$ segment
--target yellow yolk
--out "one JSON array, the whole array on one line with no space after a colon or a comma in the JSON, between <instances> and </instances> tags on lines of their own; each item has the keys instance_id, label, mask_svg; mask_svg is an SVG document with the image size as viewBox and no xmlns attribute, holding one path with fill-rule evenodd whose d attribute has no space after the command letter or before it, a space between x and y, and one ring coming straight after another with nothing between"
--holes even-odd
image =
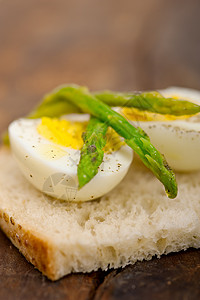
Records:
<instances>
[{"instance_id":1,"label":"yellow yolk","mask_svg":"<svg viewBox=\"0 0 200 300\"><path fill-rule=\"evenodd\" d=\"M63 146L68 147L79 150L82 148L83 144L82 134L86 129L88 122L75 122L66 120L62 120L54 118L43 117L40 124L38 125L37 130L40 135L56 144ZM104 146L104 151L108 153L119 150L124 143L119 136L112 128L108 128L107 132L106 137L107 142L105 148Z\"/></svg>"},{"instance_id":2,"label":"yellow yolk","mask_svg":"<svg viewBox=\"0 0 200 300\"><path fill-rule=\"evenodd\" d=\"M168 121L179 120L183 120L188 118L192 116L191 115L175 116L167 114L162 114L151 112L146 111L142 111L136 108L130 108L126 107L122 109L122 114L123 112L124 116L130 120L139 121ZM176 96L169 96L172 97L175 99L180 99L180 97Z\"/></svg>"},{"instance_id":3,"label":"yellow yolk","mask_svg":"<svg viewBox=\"0 0 200 300\"><path fill-rule=\"evenodd\" d=\"M192 116L190 115L176 116L165 114L160 114L152 112L144 111L139 110L135 108L124 108L123 107L122 112L126 118L130 119L128 120L143 121L168 121L179 120L183 120L188 118Z\"/></svg>"},{"instance_id":4,"label":"yellow yolk","mask_svg":"<svg viewBox=\"0 0 200 300\"><path fill-rule=\"evenodd\" d=\"M125 146L125 142L121 140L121 139L117 133L111 128L109 126L106 136L106 141L107 141L105 146L104 148L104 152L109 153L116 151L118 151L124 144Z\"/></svg>"},{"instance_id":5,"label":"yellow yolk","mask_svg":"<svg viewBox=\"0 0 200 300\"><path fill-rule=\"evenodd\" d=\"M81 149L83 145L82 134L85 130L87 125L87 122L74 122L66 120L61 120L54 118L43 117L40 124L38 125L37 130L40 135L56 144L63 146L68 147L79 150Z\"/></svg>"}]
</instances>

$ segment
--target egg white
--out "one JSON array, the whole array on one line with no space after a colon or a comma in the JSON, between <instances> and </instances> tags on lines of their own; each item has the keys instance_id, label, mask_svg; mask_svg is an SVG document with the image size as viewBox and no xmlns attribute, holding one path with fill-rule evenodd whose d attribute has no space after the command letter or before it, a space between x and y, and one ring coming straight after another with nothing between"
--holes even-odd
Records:
<instances>
[{"instance_id":1,"label":"egg white","mask_svg":"<svg viewBox=\"0 0 200 300\"><path fill-rule=\"evenodd\" d=\"M37 127L41 120L19 119L10 124L9 129L9 135L12 151L21 171L30 183L45 194L52 196L52 197L68 201L86 201L95 199L105 194L114 188L125 176L131 164L133 157L133 151L128 146L124 145L117 151L107 154L105 152L103 162L99 168L97 175L87 184L79 190L78 187L77 166L80 159L80 150L76 150L71 148L58 145L42 137L37 131ZM80 122L88 120L89 116L87 115L68 115L66 119Z\"/></svg>"},{"instance_id":2,"label":"egg white","mask_svg":"<svg viewBox=\"0 0 200 300\"><path fill-rule=\"evenodd\" d=\"M135 126L140 127L148 134L153 145L165 156L167 161L172 168L177 171L194 171L200 169L200 118L199 114L196 116L194 116L188 119L168 121L129 121ZM171 87L166 89L158 91L166 97L177 96L183 99L196 103L200 105L200 92L195 90L175 87Z\"/></svg>"}]
</instances>

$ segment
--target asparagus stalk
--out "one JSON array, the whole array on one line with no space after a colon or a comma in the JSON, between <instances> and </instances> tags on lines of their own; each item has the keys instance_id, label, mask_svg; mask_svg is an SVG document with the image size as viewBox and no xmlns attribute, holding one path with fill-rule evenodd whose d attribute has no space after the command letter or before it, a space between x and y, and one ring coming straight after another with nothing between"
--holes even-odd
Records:
<instances>
[{"instance_id":1,"label":"asparagus stalk","mask_svg":"<svg viewBox=\"0 0 200 300\"><path fill-rule=\"evenodd\" d=\"M67 101L65 97L62 93L60 89L55 89L54 91L49 94L45 95L42 101L28 116L28 118L40 118L44 116L49 117L58 117L65 114L76 113L80 113L81 111L78 107Z\"/></svg>"},{"instance_id":2,"label":"asparagus stalk","mask_svg":"<svg viewBox=\"0 0 200 300\"><path fill-rule=\"evenodd\" d=\"M107 124L94 117L91 117L91 118L86 129L86 131L83 135L84 144L81 150L81 155L78 167L78 172L79 188L83 187L86 183L87 183L96 175L98 171L98 167L99 167L103 160L104 153L103 148L106 144L106 133L108 128Z\"/></svg>"},{"instance_id":3,"label":"asparagus stalk","mask_svg":"<svg viewBox=\"0 0 200 300\"><path fill-rule=\"evenodd\" d=\"M133 107L143 111L148 111L161 114L167 114L177 116L188 115L192 115L200 112L200 106L196 104L189 101L171 98L166 98L156 91L137 93L128 94L122 93L115 93L108 91L99 92L94 94L96 97L106 104L113 107L117 106L122 107Z\"/></svg>"},{"instance_id":4,"label":"asparagus stalk","mask_svg":"<svg viewBox=\"0 0 200 300\"><path fill-rule=\"evenodd\" d=\"M165 187L166 192L169 198L175 198L177 194L177 186L175 176L173 172L167 164L164 158L155 147L151 144L149 139L147 135L140 129L139 130L131 125L128 121L119 114L111 109L108 105L102 102L94 96L90 94L88 90L85 88L77 86L69 86L62 89L62 93L65 95L66 99L79 108L85 113L88 113L110 126L120 135L124 138L126 143L138 154L143 162L155 175L163 184Z\"/></svg>"},{"instance_id":5,"label":"asparagus stalk","mask_svg":"<svg viewBox=\"0 0 200 300\"><path fill-rule=\"evenodd\" d=\"M125 93L114 93L110 91L102 91L94 94L96 97L106 104L110 106L129 107L133 107L143 111L148 111L156 113L173 115L177 116L186 115L192 115L200 112L200 106L196 104L189 101L182 100L178 100L173 98L165 98L159 93L155 91L129 94ZM36 109L27 116L30 118L39 118L44 116L51 117L58 117L65 114L74 113L80 113L81 111L77 106L67 101L65 94L63 92L63 87L59 87L49 94L45 95L41 103L35 108ZM3 142L5 145L9 145L9 138L7 132L3 134Z\"/></svg>"},{"instance_id":6,"label":"asparagus stalk","mask_svg":"<svg viewBox=\"0 0 200 300\"><path fill-rule=\"evenodd\" d=\"M148 111L161 114L167 114L177 116L188 115L192 115L200 112L200 106L196 104L189 101L176 99L172 98L166 98L159 93L155 91L129 94L125 93L116 93L109 91L104 91L93 94L94 96L106 104L112 107L116 106L123 107L133 107L143 111ZM44 97L42 101L28 117L33 118L39 118L43 116L54 117L58 117L65 114L72 113L80 113L81 111L78 106L67 101L66 96L64 92L65 86L57 88L52 92Z\"/></svg>"}]
</instances>

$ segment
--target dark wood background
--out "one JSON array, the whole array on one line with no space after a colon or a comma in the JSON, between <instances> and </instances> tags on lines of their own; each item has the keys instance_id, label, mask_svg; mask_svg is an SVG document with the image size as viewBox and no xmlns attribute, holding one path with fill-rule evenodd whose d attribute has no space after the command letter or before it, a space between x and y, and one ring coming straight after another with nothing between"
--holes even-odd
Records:
<instances>
[{"instance_id":1,"label":"dark wood background","mask_svg":"<svg viewBox=\"0 0 200 300\"><path fill-rule=\"evenodd\" d=\"M92 89L134 90L162 88L172 85L185 86L200 89L200 0L143 0L139 1L131 0L39 0L14 0L0 0L0 133L4 130L10 121L27 113L44 94L56 86L63 83L76 83L86 85ZM141 262L123 269L87 274L72 274L57 282L51 283L29 264L25 260L11 244L5 236L0 231L0 299L118 299L200 299L200 251L192 249L178 254L173 254L147 262Z\"/></svg>"}]
</instances>

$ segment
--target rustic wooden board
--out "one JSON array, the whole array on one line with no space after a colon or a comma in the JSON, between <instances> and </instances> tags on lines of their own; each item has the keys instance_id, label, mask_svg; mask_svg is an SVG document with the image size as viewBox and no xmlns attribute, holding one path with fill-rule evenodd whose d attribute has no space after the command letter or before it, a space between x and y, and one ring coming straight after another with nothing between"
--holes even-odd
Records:
<instances>
[{"instance_id":1,"label":"rustic wooden board","mask_svg":"<svg viewBox=\"0 0 200 300\"><path fill-rule=\"evenodd\" d=\"M104 276L103 272L94 272L90 274L74 274L67 276L62 280L55 282L51 282L32 266L24 258L18 251L9 241L4 234L0 231L0 299L41 299L55 300L56 299L78 299L83 300L88 299L92 299L95 293L96 289L103 280Z\"/></svg>"},{"instance_id":2,"label":"rustic wooden board","mask_svg":"<svg viewBox=\"0 0 200 300\"><path fill-rule=\"evenodd\" d=\"M87 85L92 89L134 90L160 88L171 85L189 86L200 89L200 37L199 33L200 21L199 17L200 9L200 0L145 0L141 1L125 0L103 0L99 1L89 0L66 1L62 0L53 1L17 0L0 0L0 133L4 130L11 120L27 113L43 95L57 85L66 82L73 82ZM124 269L94 272L90 274L72 274L57 282L52 283L43 276L26 261L4 235L0 231L0 299L117 299L200 299L200 250L191 250L166 256L147 262L139 262L133 266L129 266Z\"/></svg>"},{"instance_id":3,"label":"rustic wooden board","mask_svg":"<svg viewBox=\"0 0 200 300\"><path fill-rule=\"evenodd\" d=\"M156 259L146 262L139 262L132 266L128 266L122 270L117 270L112 272L106 276L104 281L98 288L95 296L95 300L118 299L122 299L126 300L133 299L163 299L161 300L170 299L199 299L200 295L199 280L200 282L200 251L190 250L186 252L181 252L177 254L171 254L167 256L164 256L160 259Z\"/></svg>"}]
</instances>

